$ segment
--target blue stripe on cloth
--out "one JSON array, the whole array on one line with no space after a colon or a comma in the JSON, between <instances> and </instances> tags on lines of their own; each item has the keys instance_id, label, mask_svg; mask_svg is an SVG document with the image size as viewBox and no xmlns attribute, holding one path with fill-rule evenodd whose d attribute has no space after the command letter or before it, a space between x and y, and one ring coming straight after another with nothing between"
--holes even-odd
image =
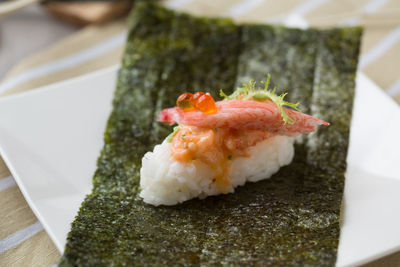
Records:
<instances>
[{"instance_id":1,"label":"blue stripe on cloth","mask_svg":"<svg viewBox=\"0 0 400 267\"><path fill-rule=\"evenodd\" d=\"M9 249L14 247L33 236L34 235L44 229L39 221L35 223L11 235L1 240L0 241L0 254L3 253Z\"/></svg>"},{"instance_id":2,"label":"blue stripe on cloth","mask_svg":"<svg viewBox=\"0 0 400 267\"><path fill-rule=\"evenodd\" d=\"M9 176L5 178L1 178L0 181L0 192L8 188L16 185L14 178L11 176Z\"/></svg>"},{"instance_id":3,"label":"blue stripe on cloth","mask_svg":"<svg viewBox=\"0 0 400 267\"><path fill-rule=\"evenodd\" d=\"M97 57L119 46L121 46L125 43L126 35L126 31L110 38L103 42L94 46L84 50L71 56L42 65L33 69L22 73L6 81L0 85L0 93L15 87L22 83L26 82L30 80L50 74L64 69L71 68L86 61L88 61Z\"/></svg>"}]
</instances>

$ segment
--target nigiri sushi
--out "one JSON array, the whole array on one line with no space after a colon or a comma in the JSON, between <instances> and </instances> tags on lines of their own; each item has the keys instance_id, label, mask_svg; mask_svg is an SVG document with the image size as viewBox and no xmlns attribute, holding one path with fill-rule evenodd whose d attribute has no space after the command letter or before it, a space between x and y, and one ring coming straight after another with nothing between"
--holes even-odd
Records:
<instances>
[{"instance_id":1,"label":"nigiri sushi","mask_svg":"<svg viewBox=\"0 0 400 267\"><path fill-rule=\"evenodd\" d=\"M294 155L294 145L295 139L299 134L312 132L320 125L329 125L329 123L300 112L297 105L284 100L285 94L278 96L274 90L268 90L269 76L263 88L256 88L255 82L251 81L228 96L221 91L222 101L215 102L211 95L207 93L198 92L194 94L188 93L182 94L177 100L177 106L162 110L158 118L160 123L178 123L173 132L160 145L156 145L153 151L144 155L140 172L140 183L141 191L140 195L144 202L154 205L174 205L193 198L203 198L214 195L232 193L237 186L244 185L247 181L254 182L271 177L275 173L283 166L290 164Z\"/></svg>"}]
</instances>

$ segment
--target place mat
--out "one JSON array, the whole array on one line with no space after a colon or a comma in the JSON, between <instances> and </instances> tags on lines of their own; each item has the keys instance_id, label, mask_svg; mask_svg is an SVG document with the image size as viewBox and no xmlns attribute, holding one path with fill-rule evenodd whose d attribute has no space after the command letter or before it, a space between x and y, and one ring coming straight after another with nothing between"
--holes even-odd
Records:
<instances>
[{"instance_id":1,"label":"place mat","mask_svg":"<svg viewBox=\"0 0 400 267\"><path fill-rule=\"evenodd\" d=\"M283 2L279 0L171 0L164 2L167 6L200 15L215 16L229 16L240 22L277 23L286 19L296 22L304 18L310 26L324 27L354 25L365 25L360 64L360 69L400 104L400 75L398 60L400 56L400 0L350 0L345 2L330 0L292 0ZM119 63L125 42L126 20L122 20L104 25L87 27L51 47L28 58L12 68L0 84L0 96L10 95L81 75ZM0 206L2 207L0 217L0 266L51 266L57 263L61 256L25 201L9 171L0 157ZM366 265L367 266L400 266L400 252Z\"/></svg>"}]
</instances>

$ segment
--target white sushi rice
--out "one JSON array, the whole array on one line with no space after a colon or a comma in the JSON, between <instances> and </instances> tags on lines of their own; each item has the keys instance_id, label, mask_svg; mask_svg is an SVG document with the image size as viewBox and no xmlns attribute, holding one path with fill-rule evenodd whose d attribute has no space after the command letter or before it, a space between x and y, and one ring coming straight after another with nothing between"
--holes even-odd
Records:
<instances>
[{"instance_id":1,"label":"white sushi rice","mask_svg":"<svg viewBox=\"0 0 400 267\"><path fill-rule=\"evenodd\" d=\"M213 180L215 172L202 162L194 160L188 163L184 163L176 161L170 155L170 144L165 140L162 144L156 145L153 152L149 152L145 154L142 160L142 167L140 171L141 178L140 182L141 190L140 196L147 203L154 205L174 205L196 197L203 198L208 196L221 194ZM283 166L287 165L292 161L294 154L294 142L295 138L284 136L274 136L250 148L250 157L240 157L233 159L230 175L231 181L229 192L234 192L234 188L238 186L243 185L248 181L253 182L269 178Z\"/></svg>"}]
</instances>

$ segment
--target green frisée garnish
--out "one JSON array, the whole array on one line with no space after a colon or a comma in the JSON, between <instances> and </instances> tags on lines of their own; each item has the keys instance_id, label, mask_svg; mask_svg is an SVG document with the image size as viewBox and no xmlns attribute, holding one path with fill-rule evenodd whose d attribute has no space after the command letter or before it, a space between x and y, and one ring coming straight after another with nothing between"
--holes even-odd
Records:
<instances>
[{"instance_id":1,"label":"green fris\u00e9e garnish","mask_svg":"<svg viewBox=\"0 0 400 267\"><path fill-rule=\"evenodd\" d=\"M173 132L168 135L166 139L167 141L167 142L171 143L173 138L178 132L180 129L180 127L179 126L176 126L173 128Z\"/></svg>"},{"instance_id":2,"label":"green fris\u00e9e garnish","mask_svg":"<svg viewBox=\"0 0 400 267\"><path fill-rule=\"evenodd\" d=\"M231 95L227 95L220 89L220 96L224 98L224 100L232 100L236 99L245 100L252 100L261 101L270 100L276 104L278 108L285 123L293 124L294 120L287 114L283 107L288 107L298 111L300 111L298 107L299 103L293 103L285 101L284 98L288 93L284 93L280 95L276 94L276 87L272 90L268 89L270 82L270 75L267 76L267 81L261 81L265 88L256 87L256 83L254 80L250 80L248 84L242 84L242 87L237 88Z\"/></svg>"},{"instance_id":3,"label":"green fris\u00e9e garnish","mask_svg":"<svg viewBox=\"0 0 400 267\"><path fill-rule=\"evenodd\" d=\"M268 96L264 94L258 94L258 93L254 95L253 98L255 100L259 101L263 101L268 99Z\"/></svg>"}]
</instances>

